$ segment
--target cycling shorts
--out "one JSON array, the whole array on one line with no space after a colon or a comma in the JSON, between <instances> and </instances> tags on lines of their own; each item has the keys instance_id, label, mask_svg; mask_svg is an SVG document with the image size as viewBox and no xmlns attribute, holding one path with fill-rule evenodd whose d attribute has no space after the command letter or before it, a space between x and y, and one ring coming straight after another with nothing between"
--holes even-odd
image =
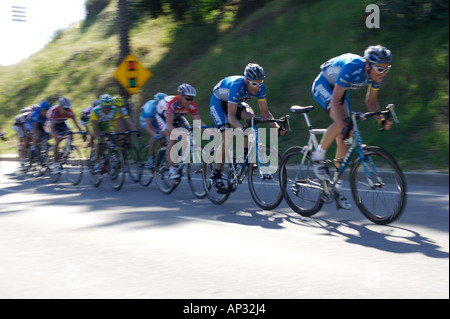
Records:
<instances>
[{"instance_id":1,"label":"cycling shorts","mask_svg":"<svg viewBox=\"0 0 450 319\"><path fill-rule=\"evenodd\" d=\"M329 113L330 102L332 97L334 86L329 83L326 78L322 76L322 73L320 73L313 83L312 88L312 93L314 98L325 111ZM346 103L349 110L350 110L350 102L347 90L342 100L342 104Z\"/></svg>"},{"instance_id":2,"label":"cycling shorts","mask_svg":"<svg viewBox=\"0 0 450 319\"><path fill-rule=\"evenodd\" d=\"M222 133L226 128L230 128L227 117L228 109L228 102L222 100L218 98L213 94L210 100L210 112L214 122L214 126L220 130ZM236 113L236 117L238 120L242 120L241 113L247 108L243 104L239 103L238 104Z\"/></svg>"}]
</instances>

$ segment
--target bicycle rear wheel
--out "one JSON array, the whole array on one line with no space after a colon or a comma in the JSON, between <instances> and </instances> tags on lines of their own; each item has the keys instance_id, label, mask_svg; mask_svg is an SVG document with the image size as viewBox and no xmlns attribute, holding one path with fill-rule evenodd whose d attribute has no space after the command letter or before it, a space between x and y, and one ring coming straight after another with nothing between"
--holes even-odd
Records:
<instances>
[{"instance_id":1,"label":"bicycle rear wheel","mask_svg":"<svg viewBox=\"0 0 450 319\"><path fill-rule=\"evenodd\" d=\"M198 198L205 198L207 195L205 190L203 186L202 172L203 170L203 163L189 163L191 164L187 164L187 173L189 185L194 195Z\"/></svg>"},{"instance_id":2,"label":"bicycle rear wheel","mask_svg":"<svg viewBox=\"0 0 450 319\"><path fill-rule=\"evenodd\" d=\"M141 162L141 174L140 179L139 181L142 186L149 186L153 180L153 179L155 175L155 168L156 164L155 162L153 167L148 166L148 165L145 160L147 158L148 154L148 144L147 146L142 148L140 156L142 161Z\"/></svg>"},{"instance_id":3,"label":"bicycle rear wheel","mask_svg":"<svg viewBox=\"0 0 450 319\"><path fill-rule=\"evenodd\" d=\"M177 187L181 180L181 178L174 180L170 179L169 174L169 164L168 160L166 156L166 149L164 148L158 152L157 159L157 166L156 170L157 178L156 182L160 190L165 194L169 194Z\"/></svg>"},{"instance_id":4,"label":"bicycle rear wheel","mask_svg":"<svg viewBox=\"0 0 450 319\"><path fill-rule=\"evenodd\" d=\"M303 216L308 217L312 216L320 210L323 205L321 187L321 183L316 177L312 169L312 162L308 153L303 164L302 161L304 154L304 149L301 147L291 147L284 153L280 167L280 184L284 197L286 201L293 211Z\"/></svg>"},{"instance_id":5,"label":"bicycle rear wheel","mask_svg":"<svg viewBox=\"0 0 450 319\"><path fill-rule=\"evenodd\" d=\"M226 193L219 193L211 183L210 177L215 168L214 153L207 158L203 164L202 173L202 178L203 186L207 196L212 203L219 205L223 203L227 200L230 195L232 187L228 184L229 180L229 176L231 168L229 163L224 163L222 167L222 178L226 185Z\"/></svg>"},{"instance_id":6,"label":"bicycle rear wheel","mask_svg":"<svg viewBox=\"0 0 450 319\"><path fill-rule=\"evenodd\" d=\"M87 168L90 182L94 187L98 187L101 183L103 178L103 173L94 173L95 159L95 149L94 146L91 150L90 156L88 160L87 161ZM105 157L103 153L100 156L102 160L102 163L105 162Z\"/></svg>"},{"instance_id":7,"label":"bicycle rear wheel","mask_svg":"<svg viewBox=\"0 0 450 319\"><path fill-rule=\"evenodd\" d=\"M107 171L109 178L109 182L113 189L117 191L120 190L124 183L125 175L125 171L124 169L125 165L123 155L121 151L118 147L113 148L115 149L110 149L107 158Z\"/></svg>"},{"instance_id":8,"label":"bicycle rear wheel","mask_svg":"<svg viewBox=\"0 0 450 319\"><path fill-rule=\"evenodd\" d=\"M377 224L386 225L398 219L402 213L406 203L406 183L402 171L393 157L388 153L382 149L377 147L368 147L364 152L363 160L368 171L367 173L362 163L360 157L356 158L351 169L350 180L353 197L358 207L365 216L371 221Z\"/></svg>"},{"instance_id":9,"label":"bicycle rear wheel","mask_svg":"<svg viewBox=\"0 0 450 319\"><path fill-rule=\"evenodd\" d=\"M142 175L142 171L143 167L141 162L141 158L138 150L135 146L131 145L130 145L126 151L125 156L126 168L129 175L132 180L136 183L140 181Z\"/></svg>"},{"instance_id":10,"label":"bicycle rear wheel","mask_svg":"<svg viewBox=\"0 0 450 319\"><path fill-rule=\"evenodd\" d=\"M249 163L248 174L248 182L251 195L257 205L261 208L266 210L270 210L275 208L279 205L283 198L283 194L280 185L278 168L281 162L281 157L276 149L267 145L263 146L259 145L259 159L255 158L254 163Z\"/></svg>"},{"instance_id":11,"label":"bicycle rear wheel","mask_svg":"<svg viewBox=\"0 0 450 319\"><path fill-rule=\"evenodd\" d=\"M71 150L65 159L62 165L62 169L65 177L72 185L78 185L82 179L83 173L83 160L80 152L76 146L71 146Z\"/></svg>"}]
</instances>

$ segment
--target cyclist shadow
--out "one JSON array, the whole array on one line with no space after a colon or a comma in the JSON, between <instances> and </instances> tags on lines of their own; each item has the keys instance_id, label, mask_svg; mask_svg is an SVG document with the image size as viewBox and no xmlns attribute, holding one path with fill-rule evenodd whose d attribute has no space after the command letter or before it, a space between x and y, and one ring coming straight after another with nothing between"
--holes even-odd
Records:
<instances>
[{"instance_id":1,"label":"cyclist shadow","mask_svg":"<svg viewBox=\"0 0 450 319\"><path fill-rule=\"evenodd\" d=\"M289 221L298 225L320 229L325 231L324 235L334 236L344 238L347 243L355 244L384 251L403 254L410 253L421 253L428 257L437 258L449 258L449 253L441 250L441 247L428 238L423 236L416 231L393 225L386 226L376 225L371 223L365 224L359 224L346 220L332 221L319 218L289 217Z\"/></svg>"}]
</instances>

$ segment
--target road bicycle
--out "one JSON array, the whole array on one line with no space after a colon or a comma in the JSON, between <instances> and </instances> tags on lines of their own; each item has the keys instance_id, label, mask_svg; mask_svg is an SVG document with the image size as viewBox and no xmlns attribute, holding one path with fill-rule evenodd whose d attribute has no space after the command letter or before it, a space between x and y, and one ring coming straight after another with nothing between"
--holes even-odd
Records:
<instances>
[{"instance_id":1,"label":"road bicycle","mask_svg":"<svg viewBox=\"0 0 450 319\"><path fill-rule=\"evenodd\" d=\"M394 104L389 104L384 111L361 113L351 112L350 118L346 119L350 130L353 129L353 136L344 141L351 146L346 155L338 168L334 178L327 180L320 180L316 177L312 167L311 154L318 146L316 135L324 134L327 129L313 129L307 114L314 106L291 106L291 112L304 115L310 137L306 146L295 146L288 149L283 155L280 167L280 184L286 201L291 208L300 215L310 217L319 211L324 203L331 203L336 199L337 193L335 187L337 182L344 173L354 154L356 155L350 170L349 178L351 191L356 204L365 217L377 224L388 224L398 219L401 215L406 203L406 183L402 171L393 156L378 146L366 146L362 141L361 133L357 126L357 120L363 120L378 115L384 115L386 119L392 119L396 122L399 122L394 109ZM331 161L326 161L327 170L331 165Z\"/></svg>"},{"instance_id":2,"label":"road bicycle","mask_svg":"<svg viewBox=\"0 0 450 319\"><path fill-rule=\"evenodd\" d=\"M84 162L83 158L77 146L73 145L73 134L82 134L84 139L87 133L82 131L77 132L73 132L69 131L62 139L66 139L66 144L63 151L57 154L58 158L55 162L59 166L59 170L55 172L55 170L49 169L52 183L58 182L62 174L63 174L68 181L73 185L78 185L82 179Z\"/></svg>"},{"instance_id":3,"label":"road bicycle","mask_svg":"<svg viewBox=\"0 0 450 319\"><path fill-rule=\"evenodd\" d=\"M91 183L94 187L98 187L102 182L104 174L107 174L109 178L109 182L112 188L117 191L120 190L124 183L125 175L125 163L123 154L120 148L116 143L116 137L127 135L127 133L103 133L104 140L100 143L99 162L101 166L101 170L98 172L94 170L95 162L95 147L92 148L88 164L89 175Z\"/></svg>"},{"instance_id":4,"label":"road bicycle","mask_svg":"<svg viewBox=\"0 0 450 319\"><path fill-rule=\"evenodd\" d=\"M120 145L120 148L123 154L125 165L125 171L129 176L133 182L139 182L142 174L143 164L142 166L140 155L138 148L131 143L131 138L132 134L137 134L135 135L140 136L140 131L136 131L132 130L134 131L129 131L125 132L126 137L121 139L116 143Z\"/></svg>"},{"instance_id":5,"label":"road bicycle","mask_svg":"<svg viewBox=\"0 0 450 319\"><path fill-rule=\"evenodd\" d=\"M187 127L188 134L185 135L189 143L189 147L184 149L184 153L181 155L179 163L175 163L174 166L179 175L179 177L175 179L170 179L169 172L169 165L166 154L167 148L167 139L163 144L158 153L157 158L156 170L157 176L157 183L159 188L163 193L170 194L180 183L184 175L187 175L188 183L193 194L198 198L206 198L206 193L203 187L202 176L203 165L202 158L202 148L201 144L197 144L196 138L193 135L194 127ZM195 127L200 130L203 129L210 128L210 126Z\"/></svg>"},{"instance_id":6,"label":"road bicycle","mask_svg":"<svg viewBox=\"0 0 450 319\"><path fill-rule=\"evenodd\" d=\"M36 148L28 147L27 152L27 161L25 169L27 173L31 174L35 177L39 177L44 175L49 169L49 165L50 153L49 153L53 146L49 142L50 137L48 133L41 133L39 140L36 146Z\"/></svg>"},{"instance_id":7,"label":"road bicycle","mask_svg":"<svg viewBox=\"0 0 450 319\"><path fill-rule=\"evenodd\" d=\"M281 161L281 156L275 147L267 145L259 140L258 124L265 123L277 123L281 126L289 128L289 115L276 119L266 119L258 117L253 117L245 123L250 131L248 140L250 145L247 153L240 157L233 156L233 146L227 150L224 163L222 167L222 179L225 185L225 191L221 193L216 190L211 181L211 173L214 172L216 164L215 159L217 150L213 149L203 164L202 178L204 188L208 197L212 203L220 205L226 201L232 192L237 190L238 185L242 183L248 173L248 184L251 196L257 205L262 209L269 210L276 208L283 199L283 195L279 185L279 179L278 168Z\"/></svg>"}]
</instances>

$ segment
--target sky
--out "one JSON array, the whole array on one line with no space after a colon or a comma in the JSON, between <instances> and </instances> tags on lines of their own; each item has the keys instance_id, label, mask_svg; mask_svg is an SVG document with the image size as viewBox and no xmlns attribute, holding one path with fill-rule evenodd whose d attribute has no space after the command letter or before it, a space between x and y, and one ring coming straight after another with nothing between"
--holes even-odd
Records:
<instances>
[{"instance_id":1,"label":"sky","mask_svg":"<svg viewBox=\"0 0 450 319\"><path fill-rule=\"evenodd\" d=\"M57 30L67 28L75 22L85 19L85 4L86 0L0 0L0 65L10 65L18 62L28 57L43 48L47 43L51 41ZM13 17L12 6L17 6L26 7L26 22L22 22L12 21Z\"/></svg>"}]
</instances>

